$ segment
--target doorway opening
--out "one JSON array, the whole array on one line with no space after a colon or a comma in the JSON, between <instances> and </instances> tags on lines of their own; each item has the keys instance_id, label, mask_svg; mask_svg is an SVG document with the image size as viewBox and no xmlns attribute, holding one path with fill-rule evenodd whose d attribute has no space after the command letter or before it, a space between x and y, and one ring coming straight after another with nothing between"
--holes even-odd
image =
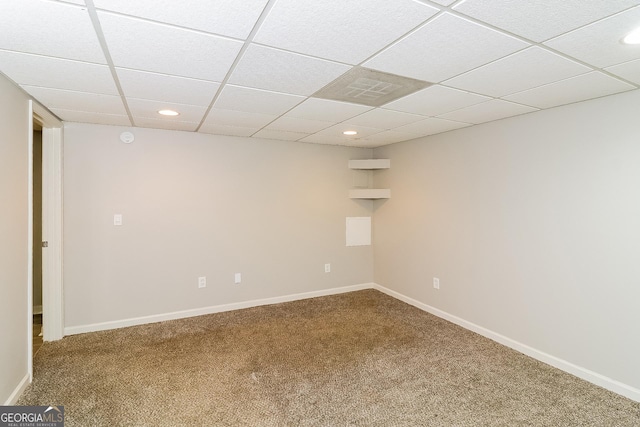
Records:
<instances>
[{"instance_id":1,"label":"doorway opening","mask_svg":"<svg viewBox=\"0 0 640 427\"><path fill-rule=\"evenodd\" d=\"M42 221L43 217L42 202L42 125L34 120L33 125L33 181L32 185L33 197L33 262L32 266L33 288L33 299L32 297L33 311L32 340L33 344L32 353L34 357L42 345L43 341L43 301L42 297L43 279L43 264L42 254L43 244Z\"/></svg>"},{"instance_id":2,"label":"doorway opening","mask_svg":"<svg viewBox=\"0 0 640 427\"><path fill-rule=\"evenodd\" d=\"M38 337L38 343L62 339L64 334L62 273L62 223L62 122L50 112L39 104L29 100L29 174L28 241L27 316L28 320L27 339L27 361L30 383L33 378L33 357L36 352L34 336ZM42 331L35 333L39 322ZM42 304L37 304L39 291ZM41 147L41 156L37 153ZM41 142L36 141L41 135Z\"/></svg>"}]
</instances>

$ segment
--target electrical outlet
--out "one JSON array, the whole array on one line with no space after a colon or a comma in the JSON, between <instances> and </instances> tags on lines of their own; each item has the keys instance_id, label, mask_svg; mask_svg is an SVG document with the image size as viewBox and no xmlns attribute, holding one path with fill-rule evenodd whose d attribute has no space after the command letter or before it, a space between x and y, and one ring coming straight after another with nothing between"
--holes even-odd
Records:
<instances>
[{"instance_id":1,"label":"electrical outlet","mask_svg":"<svg viewBox=\"0 0 640 427\"><path fill-rule=\"evenodd\" d=\"M114 226L122 226L123 224L123 218L122 214L114 214Z\"/></svg>"},{"instance_id":2,"label":"electrical outlet","mask_svg":"<svg viewBox=\"0 0 640 427\"><path fill-rule=\"evenodd\" d=\"M241 282L241 273L235 273L234 278L234 283L236 284L240 284Z\"/></svg>"},{"instance_id":3,"label":"electrical outlet","mask_svg":"<svg viewBox=\"0 0 640 427\"><path fill-rule=\"evenodd\" d=\"M326 264L325 263L324 268L325 273L330 273L331 271L331 264Z\"/></svg>"},{"instance_id":4,"label":"electrical outlet","mask_svg":"<svg viewBox=\"0 0 640 427\"><path fill-rule=\"evenodd\" d=\"M439 278L434 277L433 280L433 287L436 289L440 289L440 283Z\"/></svg>"},{"instance_id":5,"label":"electrical outlet","mask_svg":"<svg viewBox=\"0 0 640 427\"><path fill-rule=\"evenodd\" d=\"M206 286L206 277L204 276L200 276L202 277L198 277L198 288L205 288Z\"/></svg>"}]
</instances>

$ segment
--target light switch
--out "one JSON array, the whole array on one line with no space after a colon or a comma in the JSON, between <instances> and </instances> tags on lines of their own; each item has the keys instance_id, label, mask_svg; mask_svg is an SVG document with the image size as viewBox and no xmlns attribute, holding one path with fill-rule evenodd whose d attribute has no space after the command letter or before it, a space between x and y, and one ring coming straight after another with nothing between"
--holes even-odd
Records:
<instances>
[{"instance_id":1,"label":"light switch","mask_svg":"<svg viewBox=\"0 0 640 427\"><path fill-rule=\"evenodd\" d=\"M115 226L119 226L123 225L123 219L122 214L115 214L114 217L114 224Z\"/></svg>"}]
</instances>

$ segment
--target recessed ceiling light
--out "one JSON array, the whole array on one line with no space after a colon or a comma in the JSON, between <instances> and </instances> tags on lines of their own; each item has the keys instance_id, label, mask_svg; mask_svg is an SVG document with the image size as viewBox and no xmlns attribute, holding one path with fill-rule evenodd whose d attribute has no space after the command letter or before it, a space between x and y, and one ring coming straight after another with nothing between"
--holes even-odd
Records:
<instances>
[{"instance_id":1,"label":"recessed ceiling light","mask_svg":"<svg viewBox=\"0 0 640 427\"><path fill-rule=\"evenodd\" d=\"M176 111L167 109L162 109L164 110L159 110L158 113L165 116L177 116L180 114Z\"/></svg>"},{"instance_id":2,"label":"recessed ceiling light","mask_svg":"<svg viewBox=\"0 0 640 427\"><path fill-rule=\"evenodd\" d=\"M622 40L623 43L628 44L640 44L640 27L634 30L625 36Z\"/></svg>"},{"instance_id":3,"label":"recessed ceiling light","mask_svg":"<svg viewBox=\"0 0 640 427\"><path fill-rule=\"evenodd\" d=\"M348 131L344 131L343 134L349 136L357 135L358 132L357 131L349 130Z\"/></svg>"}]
</instances>

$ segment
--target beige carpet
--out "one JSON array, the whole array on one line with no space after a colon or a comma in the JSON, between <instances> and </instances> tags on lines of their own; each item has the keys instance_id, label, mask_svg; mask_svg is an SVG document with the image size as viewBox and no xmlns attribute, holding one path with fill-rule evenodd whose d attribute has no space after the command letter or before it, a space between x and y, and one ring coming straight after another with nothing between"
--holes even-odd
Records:
<instances>
[{"instance_id":1,"label":"beige carpet","mask_svg":"<svg viewBox=\"0 0 640 427\"><path fill-rule=\"evenodd\" d=\"M640 405L546 365L376 291L370 290L97 333L67 337L55 343L45 343L35 358L34 381L18 402L22 405L64 404L67 426L489 426L640 426Z\"/></svg>"}]
</instances>

